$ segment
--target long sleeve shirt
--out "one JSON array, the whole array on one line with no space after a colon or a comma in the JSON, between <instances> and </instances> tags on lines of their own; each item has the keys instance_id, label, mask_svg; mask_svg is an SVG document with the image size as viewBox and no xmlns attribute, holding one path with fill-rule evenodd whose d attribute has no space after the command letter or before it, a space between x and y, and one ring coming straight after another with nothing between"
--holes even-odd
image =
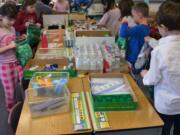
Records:
<instances>
[{"instance_id":1,"label":"long sleeve shirt","mask_svg":"<svg viewBox=\"0 0 180 135\"><path fill-rule=\"evenodd\" d=\"M17 17L16 21L14 25L16 32L19 32L21 34L25 34L26 32L26 28L25 23L27 22L31 22L29 23L35 24L39 22L37 17L36 13L28 13L25 11L20 11Z\"/></svg>"},{"instance_id":2,"label":"long sleeve shirt","mask_svg":"<svg viewBox=\"0 0 180 135\"><path fill-rule=\"evenodd\" d=\"M117 31L118 33L118 29L120 22L119 24L119 20L121 16L120 10L117 8L113 8L115 9L110 10L104 14L100 21L99 21L98 25L103 25L107 27L111 32L111 33L113 36L116 35Z\"/></svg>"},{"instance_id":3,"label":"long sleeve shirt","mask_svg":"<svg viewBox=\"0 0 180 135\"><path fill-rule=\"evenodd\" d=\"M146 85L154 85L154 90L155 106L158 112L168 115L173 115L180 114L180 35L173 35L175 36L170 36L160 39L159 44L152 52L151 59L150 68L148 72L144 77L143 82Z\"/></svg>"},{"instance_id":4,"label":"long sleeve shirt","mask_svg":"<svg viewBox=\"0 0 180 135\"><path fill-rule=\"evenodd\" d=\"M11 30L7 31L3 30L5 29L0 29L0 47L4 47L8 45L12 42L15 42L16 37L15 34L15 30L12 26ZM2 53L0 53L0 64L15 62L17 61L15 49L12 49L8 50Z\"/></svg>"},{"instance_id":5,"label":"long sleeve shirt","mask_svg":"<svg viewBox=\"0 0 180 135\"><path fill-rule=\"evenodd\" d=\"M126 57L127 61L128 61L132 64L134 64L136 62L138 55L139 54L142 47L144 43L144 38L149 35L150 31L150 30L149 26L142 24L137 25L131 28L128 27L128 23L122 23L119 33L120 36L124 38L128 39L128 43L127 48Z\"/></svg>"}]
</instances>

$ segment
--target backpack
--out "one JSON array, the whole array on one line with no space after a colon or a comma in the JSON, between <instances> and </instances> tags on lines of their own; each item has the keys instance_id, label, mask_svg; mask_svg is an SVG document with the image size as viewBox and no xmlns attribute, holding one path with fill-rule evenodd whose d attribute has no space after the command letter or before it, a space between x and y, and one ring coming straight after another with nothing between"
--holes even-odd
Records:
<instances>
[{"instance_id":1,"label":"backpack","mask_svg":"<svg viewBox=\"0 0 180 135\"><path fill-rule=\"evenodd\" d=\"M151 52L153 49L148 43L144 43L144 44L140 52L136 61L134 65L135 69L141 69L146 67L146 65L147 67L150 61L151 53Z\"/></svg>"}]
</instances>

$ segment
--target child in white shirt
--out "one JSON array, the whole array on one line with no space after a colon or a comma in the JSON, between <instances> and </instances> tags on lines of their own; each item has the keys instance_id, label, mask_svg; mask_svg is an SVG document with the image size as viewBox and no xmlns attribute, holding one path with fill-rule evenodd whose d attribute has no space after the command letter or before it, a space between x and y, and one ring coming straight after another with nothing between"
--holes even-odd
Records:
<instances>
[{"instance_id":1,"label":"child in white shirt","mask_svg":"<svg viewBox=\"0 0 180 135\"><path fill-rule=\"evenodd\" d=\"M162 131L162 135L170 135L170 131L173 125L174 125L174 135L180 135L180 5L172 2L165 2L159 9L157 16L158 29L163 38L160 39L157 48L156 46L152 52L150 68L149 71L145 70L140 73L144 77L142 82L146 85L154 85L154 91L155 107L159 113L165 124Z\"/></svg>"}]
</instances>

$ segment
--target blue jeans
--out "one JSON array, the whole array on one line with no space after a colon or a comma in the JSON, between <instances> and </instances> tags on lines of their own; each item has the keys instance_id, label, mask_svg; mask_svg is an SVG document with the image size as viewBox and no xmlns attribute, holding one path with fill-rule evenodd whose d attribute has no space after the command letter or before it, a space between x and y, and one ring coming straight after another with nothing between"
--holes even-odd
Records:
<instances>
[{"instance_id":1,"label":"blue jeans","mask_svg":"<svg viewBox=\"0 0 180 135\"><path fill-rule=\"evenodd\" d=\"M170 135L170 132L173 125L174 125L174 128L173 135L180 135L180 114L176 115L169 115L161 114L159 113L160 116L164 122L164 125L162 131L162 135Z\"/></svg>"}]
</instances>

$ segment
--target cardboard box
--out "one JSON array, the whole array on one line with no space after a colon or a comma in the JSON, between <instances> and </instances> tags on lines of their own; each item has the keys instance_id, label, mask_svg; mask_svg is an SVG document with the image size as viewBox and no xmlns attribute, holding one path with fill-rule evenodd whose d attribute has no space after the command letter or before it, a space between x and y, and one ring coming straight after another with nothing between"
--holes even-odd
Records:
<instances>
[{"instance_id":1,"label":"cardboard box","mask_svg":"<svg viewBox=\"0 0 180 135\"><path fill-rule=\"evenodd\" d=\"M110 73L124 73L128 74L130 71L129 65L127 63L125 59L121 58L120 63L120 68L118 69L111 70L113 71Z\"/></svg>"},{"instance_id":2,"label":"cardboard box","mask_svg":"<svg viewBox=\"0 0 180 135\"><path fill-rule=\"evenodd\" d=\"M72 20L86 20L86 15L83 13L70 13L69 15L69 19Z\"/></svg>"},{"instance_id":3,"label":"cardboard box","mask_svg":"<svg viewBox=\"0 0 180 135\"><path fill-rule=\"evenodd\" d=\"M75 32L75 36L78 37L86 36L89 37L106 37L111 35L109 30L78 30L76 31Z\"/></svg>"},{"instance_id":4,"label":"cardboard box","mask_svg":"<svg viewBox=\"0 0 180 135\"><path fill-rule=\"evenodd\" d=\"M65 30L63 29L60 29L56 30L47 30L47 35L49 44L50 43L63 43L64 41L64 36Z\"/></svg>"},{"instance_id":5,"label":"cardboard box","mask_svg":"<svg viewBox=\"0 0 180 135\"><path fill-rule=\"evenodd\" d=\"M80 74L86 75L94 73L103 73L103 71L99 70L77 70L77 73Z\"/></svg>"},{"instance_id":6,"label":"cardboard box","mask_svg":"<svg viewBox=\"0 0 180 135\"><path fill-rule=\"evenodd\" d=\"M76 43L76 45L83 44L87 45L92 44L99 44L100 46L104 43L102 42L106 42L108 44L115 44L115 37L96 37L90 36L92 37L76 37L75 41Z\"/></svg>"},{"instance_id":7,"label":"cardboard box","mask_svg":"<svg viewBox=\"0 0 180 135\"><path fill-rule=\"evenodd\" d=\"M46 31L47 35L48 43L48 48L52 48L50 49L57 48L63 48L64 46L64 36L65 30L63 29L51 30L45 29L42 31ZM39 48L41 48L42 47L41 42L38 47Z\"/></svg>"},{"instance_id":8,"label":"cardboard box","mask_svg":"<svg viewBox=\"0 0 180 135\"><path fill-rule=\"evenodd\" d=\"M44 14L43 17L43 24L44 28L48 28L48 26L53 25L58 25L59 27L63 26L61 25L68 26L68 14L66 13L62 13L60 14Z\"/></svg>"}]
</instances>

